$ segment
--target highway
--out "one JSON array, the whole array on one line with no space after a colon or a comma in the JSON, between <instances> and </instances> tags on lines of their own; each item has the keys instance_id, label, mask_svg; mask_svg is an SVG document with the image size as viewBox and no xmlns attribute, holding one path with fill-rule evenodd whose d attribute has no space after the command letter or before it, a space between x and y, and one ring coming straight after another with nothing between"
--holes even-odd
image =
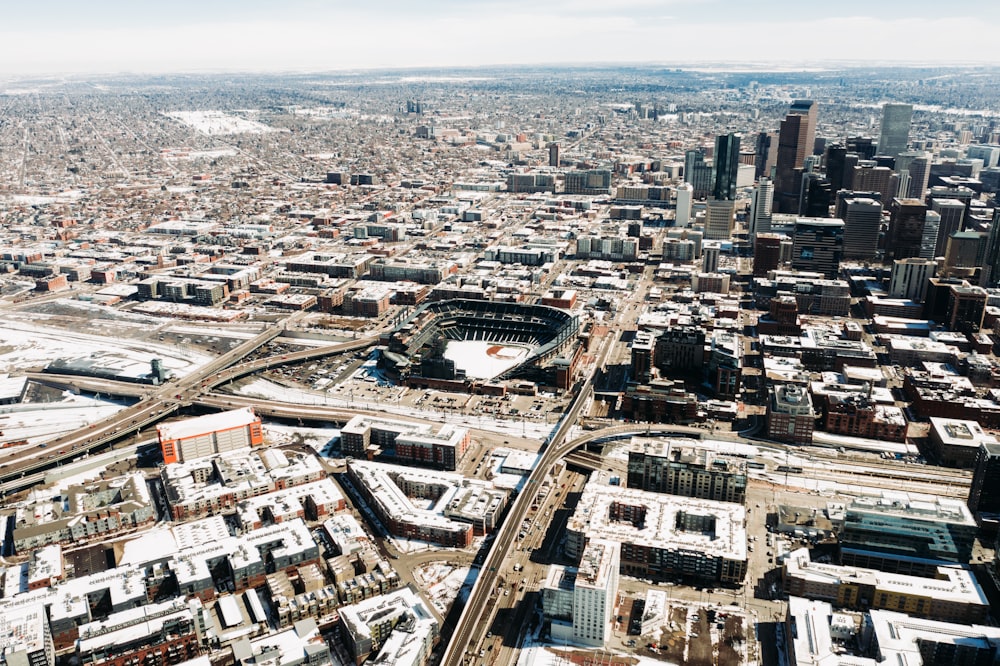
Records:
<instances>
[{"instance_id":1,"label":"highway","mask_svg":"<svg viewBox=\"0 0 1000 666\"><path fill-rule=\"evenodd\" d=\"M360 338L342 343L248 361L240 364L245 357L282 334L283 328L271 327L230 351L202 366L188 376L152 387L126 382L79 377L39 374L33 376L63 386L85 387L94 390L140 397L138 402L101 421L10 457L0 467L0 496L29 487L37 482L39 472L67 462L85 453L95 451L157 423L185 406L202 401L205 392L225 382L273 367L368 347L376 341L375 337ZM211 405L223 409L216 398Z\"/></svg>"},{"instance_id":2,"label":"highway","mask_svg":"<svg viewBox=\"0 0 1000 666\"><path fill-rule=\"evenodd\" d=\"M581 411L592 401L594 377L604 366L613 347L613 334L602 340L596 363L576 390L575 395L553 435L543 445L540 458L517 496L512 503L507 515L497 532L492 546L486 558L455 628L448 640L441 662L442 666L458 666L462 664L466 651L477 645L493 622L496 606L484 613L493 591L496 587L498 575L503 569L506 558L514 552L513 547L519 527L527 514L539 488L555 464L570 452L590 441L601 437L601 431L595 431L574 440L564 441L572 427L577 424ZM635 427L634 432L645 432L646 425Z\"/></svg>"}]
</instances>

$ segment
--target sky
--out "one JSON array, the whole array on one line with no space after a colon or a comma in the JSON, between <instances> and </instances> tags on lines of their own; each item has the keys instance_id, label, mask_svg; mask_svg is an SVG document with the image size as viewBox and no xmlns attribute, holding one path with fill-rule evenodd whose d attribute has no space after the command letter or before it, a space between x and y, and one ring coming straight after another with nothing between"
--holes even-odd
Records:
<instances>
[{"instance_id":1,"label":"sky","mask_svg":"<svg viewBox=\"0 0 1000 666\"><path fill-rule=\"evenodd\" d=\"M14 77L44 74L327 71L384 68L444 67L519 64L624 63L692 64L722 62L805 64L847 60L938 64L1000 63L1000 1L970 0L952 5L924 0L587 0L183 0L36 0L29 2L6 0L0 15L0 74Z\"/></svg>"}]
</instances>

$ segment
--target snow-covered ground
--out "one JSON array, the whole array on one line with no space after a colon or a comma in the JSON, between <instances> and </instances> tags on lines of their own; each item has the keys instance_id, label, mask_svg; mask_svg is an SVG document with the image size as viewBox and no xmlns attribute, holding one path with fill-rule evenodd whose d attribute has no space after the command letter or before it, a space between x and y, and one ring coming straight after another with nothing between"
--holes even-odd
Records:
<instances>
[{"instance_id":1,"label":"snow-covered ground","mask_svg":"<svg viewBox=\"0 0 1000 666\"><path fill-rule=\"evenodd\" d=\"M465 371L468 377L480 379L489 379L500 374L522 362L529 352L528 347L517 345L498 345L494 342L471 340L449 340L445 349L444 357L455 362L456 367ZM501 347L492 356L486 352L494 347Z\"/></svg>"},{"instance_id":2,"label":"snow-covered ground","mask_svg":"<svg viewBox=\"0 0 1000 666\"><path fill-rule=\"evenodd\" d=\"M189 150L181 148L175 149L167 149L161 151L161 157L168 160L183 160L206 159L213 159L223 157L235 156L238 153L233 149L199 150Z\"/></svg>"},{"instance_id":3,"label":"snow-covered ground","mask_svg":"<svg viewBox=\"0 0 1000 666\"><path fill-rule=\"evenodd\" d=\"M27 440L29 446L37 445L84 426L111 416L124 407L123 403L106 400L100 400L67 392L63 394L61 402L37 403L22 403L0 407L0 442ZM13 452L15 448L0 450L0 460L8 451Z\"/></svg>"},{"instance_id":4,"label":"snow-covered ground","mask_svg":"<svg viewBox=\"0 0 1000 666\"><path fill-rule=\"evenodd\" d=\"M0 372L17 373L20 369L41 367L58 358L79 358L112 353L122 364L143 366L141 371L148 374L152 358L161 358L165 368L181 376L191 371L197 366L209 361L212 357L192 350L130 339L121 333L122 329L132 327L150 328L147 321L94 320L88 323L88 333L47 327L26 321L13 321L9 318L0 324Z\"/></svg>"},{"instance_id":5,"label":"snow-covered ground","mask_svg":"<svg viewBox=\"0 0 1000 666\"><path fill-rule=\"evenodd\" d=\"M436 550L441 550L441 545L427 541L416 539L403 538L391 535L387 537L399 552L404 553L411 554Z\"/></svg>"},{"instance_id":6,"label":"snow-covered ground","mask_svg":"<svg viewBox=\"0 0 1000 666\"><path fill-rule=\"evenodd\" d=\"M313 449L318 455L325 456L325 451L339 439L341 430L334 428L314 428L287 426L271 423L264 423L263 429L266 441L271 444L280 446L298 441Z\"/></svg>"},{"instance_id":7,"label":"snow-covered ground","mask_svg":"<svg viewBox=\"0 0 1000 666\"><path fill-rule=\"evenodd\" d=\"M444 562L434 562L417 568L414 572L414 577L424 591L426 596L442 616L446 614L449 608L458 595L470 571L470 567L453 567Z\"/></svg>"},{"instance_id":8,"label":"snow-covered ground","mask_svg":"<svg viewBox=\"0 0 1000 666\"><path fill-rule=\"evenodd\" d=\"M215 110L208 111L182 111L168 112L164 115L205 134L211 135L232 134L258 134L279 131L261 123L234 116Z\"/></svg>"}]
</instances>

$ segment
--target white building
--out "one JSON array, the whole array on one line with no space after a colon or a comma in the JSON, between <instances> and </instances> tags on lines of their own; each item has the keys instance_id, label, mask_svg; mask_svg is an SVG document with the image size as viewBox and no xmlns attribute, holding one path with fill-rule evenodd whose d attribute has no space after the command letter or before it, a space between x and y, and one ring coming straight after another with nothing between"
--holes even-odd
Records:
<instances>
[{"instance_id":1,"label":"white building","mask_svg":"<svg viewBox=\"0 0 1000 666\"><path fill-rule=\"evenodd\" d=\"M742 583L747 567L746 511L740 504L675 496L590 482L585 488L574 513L567 523L566 551L571 556L582 556L587 544L595 540L607 540L622 543L623 551L621 558L621 573L646 578L684 576L728 583Z\"/></svg>"},{"instance_id":2,"label":"white building","mask_svg":"<svg viewBox=\"0 0 1000 666\"><path fill-rule=\"evenodd\" d=\"M909 299L921 303L925 297L929 279L935 276L937 264L931 259L912 257L908 258L895 260L892 267L889 297L894 298L900 298Z\"/></svg>"},{"instance_id":3,"label":"white building","mask_svg":"<svg viewBox=\"0 0 1000 666\"><path fill-rule=\"evenodd\" d=\"M693 189L691 185L687 183L683 183L676 188L676 227L685 227L690 224L693 193Z\"/></svg>"},{"instance_id":4,"label":"white building","mask_svg":"<svg viewBox=\"0 0 1000 666\"><path fill-rule=\"evenodd\" d=\"M615 541L596 539L590 541L583 553L577 573L573 596L573 640L579 643L592 646L603 646L611 634L611 624L618 589L621 552L621 544Z\"/></svg>"}]
</instances>

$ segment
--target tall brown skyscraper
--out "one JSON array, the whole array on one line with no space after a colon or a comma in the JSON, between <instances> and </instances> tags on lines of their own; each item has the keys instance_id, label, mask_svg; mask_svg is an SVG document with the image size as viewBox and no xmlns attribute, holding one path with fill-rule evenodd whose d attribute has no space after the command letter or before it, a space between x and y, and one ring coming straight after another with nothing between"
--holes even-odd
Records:
<instances>
[{"instance_id":1,"label":"tall brown skyscraper","mask_svg":"<svg viewBox=\"0 0 1000 666\"><path fill-rule=\"evenodd\" d=\"M796 100L792 104L786 117L781 123L779 131L776 167L774 207L775 212L786 213L797 213L798 209L801 179L800 174L806 156L812 153L814 144L817 115L817 104L811 100Z\"/></svg>"}]
</instances>

